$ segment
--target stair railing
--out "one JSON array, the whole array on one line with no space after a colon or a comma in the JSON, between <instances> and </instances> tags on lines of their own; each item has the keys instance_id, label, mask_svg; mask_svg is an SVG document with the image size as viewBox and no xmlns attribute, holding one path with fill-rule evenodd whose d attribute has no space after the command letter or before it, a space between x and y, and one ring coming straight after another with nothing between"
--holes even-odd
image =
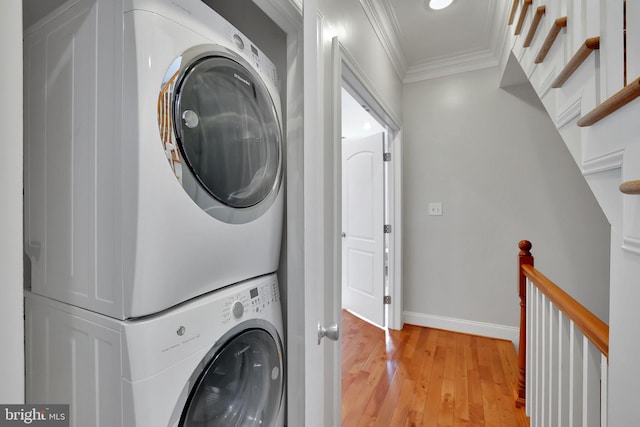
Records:
<instances>
[{"instance_id":1,"label":"stair railing","mask_svg":"<svg viewBox=\"0 0 640 427\"><path fill-rule=\"evenodd\" d=\"M592 313L541 273L534 268L534 259L530 252L532 243L525 240L519 243L519 291L521 311L519 353L518 358L519 368L518 393L516 405L520 407L524 405L532 427L555 426L607 426L608 352L609 327Z\"/></svg>"}]
</instances>

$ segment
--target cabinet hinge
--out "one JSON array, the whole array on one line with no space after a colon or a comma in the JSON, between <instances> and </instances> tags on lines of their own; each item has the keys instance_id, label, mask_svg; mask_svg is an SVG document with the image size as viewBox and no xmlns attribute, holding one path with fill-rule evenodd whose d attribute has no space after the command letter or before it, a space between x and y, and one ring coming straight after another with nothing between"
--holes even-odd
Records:
<instances>
[{"instance_id":1,"label":"cabinet hinge","mask_svg":"<svg viewBox=\"0 0 640 427\"><path fill-rule=\"evenodd\" d=\"M392 228L390 224L385 224L384 226L383 233L386 234L390 234L392 230Z\"/></svg>"},{"instance_id":2,"label":"cabinet hinge","mask_svg":"<svg viewBox=\"0 0 640 427\"><path fill-rule=\"evenodd\" d=\"M390 162L391 160L391 154L390 152L387 152L383 153L383 161L386 162Z\"/></svg>"},{"instance_id":3,"label":"cabinet hinge","mask_svg":"<svg viewBox=\"0 0 640 427\"><path fill-rule=\"evenodd\" d=\"M384 296L383 301L385 305L387 305L391 304L391 296Z\"/></svg>"}]
</instances>

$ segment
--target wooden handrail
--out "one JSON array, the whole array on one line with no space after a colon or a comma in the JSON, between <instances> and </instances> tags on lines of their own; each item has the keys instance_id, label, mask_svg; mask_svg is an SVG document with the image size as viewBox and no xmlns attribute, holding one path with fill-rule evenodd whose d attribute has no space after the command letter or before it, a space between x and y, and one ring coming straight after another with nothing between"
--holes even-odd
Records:
<instances>
[{"instance_id":1,"label":"wooden handrail","mask_svg":"<svg viewBox=\"0 0 640 427\"><path fill-rule=\"evenodd\" d=\"M518 360L519 374L518 372L516 407L521 407L525 406L526 390L526 358L527 326L526 322L527 312L526 302L527 296L527 280L531 281L552 303L582 331L583 335L591 341L607 359L608 358L609 340L609 328L606 324L536 269L534 267L534 258L531 253L532 243L523 239L518 245L520 250L518 258L518 292L520 300L520 332L519 337Z\"/></svg>"},{"instance_id":2,"label":"wooden handrail","mask_svg":"<svg viewBox=\"0 0 640 427\"><path fill-rule=\"evenodd\" d=\"M560 88L579 67L593 51L599 49L600 36L586 39L584 44L581 46L554 81L551 87L554 88Z\"/></svg>"},{"instance_id":3,"label":"wooden handrail","mask_svg":"<svg viewBox=\"0 0 640 427\"><path fill-rule=\"evenodd\" d=\"M529 47L536 32L539 26L542 17L546 12L546 6L539 6L536 11L530 28L526 38L524 42L523 47Z\"/></svg>"},{"instance_id":4,"label":"wooden handrail","mask_svg":"<svg viewBox=\"0 0 640 427\"><path fill-rule=\"evenodd\" d=\"M630 195L640 195L640 180L635 180L631 181L628 181L621 184L619 188L622 193Z\"/></svg>"},{"instance_id":5,"label":"wooden handrail","mask_svg":"<svg viewBox=\"0 0 640 427\"><path fill-rule=\"evenodd\" d=\"M616 111L640 96L640 78L638 78L626 86L590 112L577 121L577 125L581 127L591 126L592 125Z\"/></svg>"},{"instance_id":6,"label":"wooden handrail","mask_svg":"<svg viewBox=\"0 0 640 427\"><path fill-rule=\"evenodd\" d=\"M551 301L569 318L575 323L586 337L597 347L604 356L608 358L609 342L609 326L582 305L532 266L526 265L522 267L524 273L547 297Z\"/></svg>"},{"instance_id":7,"label":"wooden handrail","mask_svg":"<svg viewBox=\"0 0 640 427\"><path fill-rule=\"evenodd\" d=\"M574 323L582 332L600 351L604 356L608 358L609 343L609 326L591 312L540 272L532 266L534 264L523 264L521 267L521 273L529 279L559 310L563 312L565 316L572 320Z\"/></svg>"},{"instance_id":8,"label":"wooden handrail","mask_svg":"<svg viewBox=\"0 0 640 427\"><path fill-rule=\"evenodd\" d=\"M561 30L567 26L567 16L560 18L556 19L550 30L548 35L539 52L534 62L538 64L542 63L552 46Z\"/></svg>"},{"instance_id":9,"label":"wooden handrail","mask_svg":"<svg viewBox=\"0 0 640 427\"><path fill-rule=\"evenodd\" d=\"M509 18L508 25L512 25L512 24L514 20L519 0L513 0L513 2Z\"/></svg>"},{"instance_id":10,"label":"wooden handrail","mask_svg":"<svg viewBox=\"0 0 640 427\"><path fill-rule=\"evenodd\" d=\"M531 5L533 0L524 0L523 7L521 10L520 16L514 32L515 35L520 35L521 31L524 21L525 18L530 5Z\"/></svg>"}]
</instances>

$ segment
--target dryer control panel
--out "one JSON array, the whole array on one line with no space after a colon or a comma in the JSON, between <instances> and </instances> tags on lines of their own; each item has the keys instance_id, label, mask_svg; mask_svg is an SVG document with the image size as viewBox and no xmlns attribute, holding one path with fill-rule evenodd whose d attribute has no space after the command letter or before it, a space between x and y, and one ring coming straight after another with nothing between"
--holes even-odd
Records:
<instances>
[{"instance_id":1,"label":"dryer control panel","mask_svg":"<svg viewBox=\"0 0 640 427\"><path fill-rule=\"evenodd\" d=\"M267 282L238 293L230 297L225 301L222 316L222 321L225 325L232 320L240 321L246 313L256 314L260 314L266 309L270 309L272 304L276 304L280 302L279 290L277 282Z\"/></svg>"},{"instance_id":2,"label":"dryer control panel","mask_svg":"<svg viewBox=\"0 0 640 427\"><path fill-rule=\"evenodd\" d=\"M220 17L220 27L225 37L228 41L233 50L239 53L255 67L266 76L275 87L279 89L279 83L276 68L272 61L244 35L240 32L232 25Z\"/></svg>"}]
</instances>

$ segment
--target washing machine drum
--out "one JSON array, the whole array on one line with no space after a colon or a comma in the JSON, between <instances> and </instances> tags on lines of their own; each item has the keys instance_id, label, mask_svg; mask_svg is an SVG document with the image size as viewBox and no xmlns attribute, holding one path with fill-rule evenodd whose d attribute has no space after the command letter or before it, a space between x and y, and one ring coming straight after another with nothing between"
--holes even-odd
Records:
<instances>
[{"instance_id":1,"label":"washing machine drum","mask_svg":"<svg viewBox=\"0 0 640 427\"><path fill-rule=\"evenodd\" d=\"M242 57L219 46L199 46L188 51L176 59L167 72L160 93L158 118L161 137L167 159L177 179L194 202L213 217L229 223L243 223L251 221L264 213L275 200L282 178L282 134L278 110L269 91L259 75Z\"/></svg>"},{"instance_id":2,"label":"washing machine drum","mask_svg":"<svg viewBox=\"0 0 640 427\"><path fill-rule=\"evenodd\" d=\"M180 427L201 427L208 426L247 427L254 426L269 427L275 425L281 406L284 385L281 347L271 334L263 329L249 329L237 335L227 342L222 348L217 350L198 378L189 396L180 421Z\"/></svg>"}]
</instances>

